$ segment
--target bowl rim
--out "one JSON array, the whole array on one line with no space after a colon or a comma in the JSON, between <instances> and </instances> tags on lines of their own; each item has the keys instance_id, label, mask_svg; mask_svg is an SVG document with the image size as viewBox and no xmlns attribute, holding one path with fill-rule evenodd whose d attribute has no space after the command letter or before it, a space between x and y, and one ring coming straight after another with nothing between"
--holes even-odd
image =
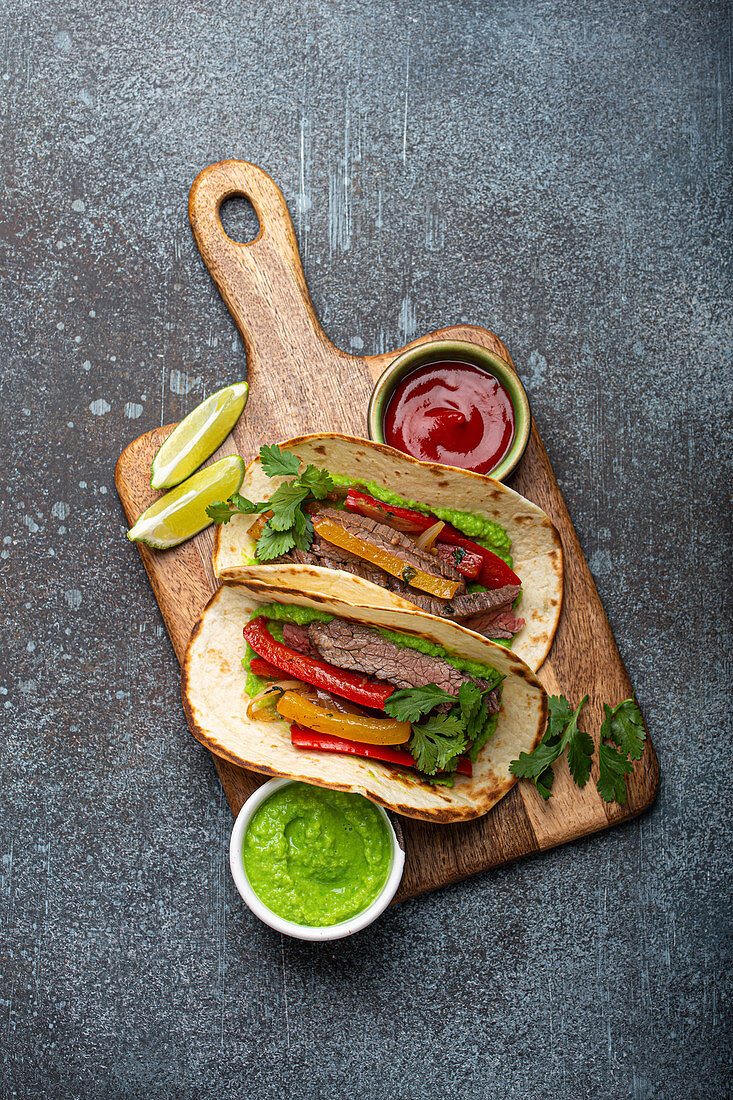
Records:
<instances>
[{"instance_id":1,"label":"bowl rim","mask_svg":"<svg viewBox=\"0 0 733 1100\"><path fill-rule=\"evenodd\" d=\"M236 817L230 838L229 853L230 870L239 894L252 913L264 923L275 930L296 939L318 942L337 940L351 935L365 928L378 918L392 900L402 879L405 861L405 852L389 815L379 804L372 802L385 821L391 839L392 851L391 865L385 883L377 896L368 907L353 917L330 926L312 926L302 925L282 917L270 910L258 896L250 884L244 865L243 843L247 828L256 810L276 791L287 785L304 781L285 777L276 777L264 783L248 797Z\"/></svg>"},{"instance_id":2,"label":"bowl rim","mask_svg":"<svg viewBox=\"0 0 733 1100\"><path fill-rule=\"evenodd\" d=\"M367 429L370 440L386 445L383 429L383 418L386 405L397 384L414 369L427 364L433 355L450 354L463 356L465 360L495 376L507 389L515 415L515 433L511 446L499 464L485 476L499 481L513 471L522 457L529 441L532 417L529 399L524 386L515 369L508 361L482 345L466 340L437 339L425 341L402 351L392 360L376 380L367 406Z\"/></svg>"}]
</instances>

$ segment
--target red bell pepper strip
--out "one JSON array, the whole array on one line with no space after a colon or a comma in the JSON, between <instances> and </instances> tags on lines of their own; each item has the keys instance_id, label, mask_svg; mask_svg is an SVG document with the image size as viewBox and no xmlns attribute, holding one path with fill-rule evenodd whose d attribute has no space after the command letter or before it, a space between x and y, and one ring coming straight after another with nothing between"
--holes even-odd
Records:
<instances>
[{"instance_id":1,"label":"red bell pepper strip","mask_svg":"<svg viewBox=\"0 0 733 1100\"><path fill-rule=\"evenodd\" d=\"M272 679L282 679L283 674L280 669L259 657L256 656L251 658L249 663L250 671L256 675Z\"/></svg>"},{"instance_id":2,"label":"red bell pepper strip","mask_svg":"<svg viewBox=\"0 0 733 1100\"><path fill-rule=\"evenodd\" d=\"M513 570L497 555L464 536L447 523L440 533L441 542L460 547L473 555L480 555L482 563L478 578L479 583L488 588L493 589L502 587L506 585L516 585L521 586L521 580Z\"/></svg>"},{"instance_id":3,"label":"red bell pepper strip","mask_svg":"<svg viewBox=\"0 0 733 1100\"><path fill-rule=\"evenodd\" d=\"M298 747L361 756L416 769L416 764L410 753L382 745L375 745L348 740L331 735L317 733L294 724L291 727L291 743ZM472 776L472 763L469 757L459 757L455 769L460 773Z\"/></svg>"},{"instance_id":4,"label":"red bell pepper strip","mask_svg":"<svg viewBox=\"0 0 733 1100\"><path fill-rule=\"evenodd\" d=\"M345 507L349 510L387 524L396 529L409 533L418 533L426 530L436 522L436 518L413 510L386 504L369 495L350 488L345 499Z\"/></svg>"},{"instance_id":5,"label":"red bell pepper strip","mask_svg":"<svg viewBox=\"0 0 733 1100\"><path fill-rule=\"evenodd\" d=\"M451 565L462 575L471 579L477 579L482 569L483 559L480 554L466 550L460 546L436 541L433 548L441 559Z\"/></svg>"},{"instance_id":6,"label":"red bell pepper strip","mask_svg":"<svg viewBox=\"0 0 733 1100\"><path fill-rule=\"evenodd\" d=\"M342 669L320 660L292 650L276 640L270 633L262 617L257 617L246 625L243 630L244 638L258 655L293 678L302 680L310 684L331 692L355 703L382 710L387 699L395 690L394 686L378 682Z\"/></svg>"},{"instance_id":7,"label":"red bell pepper strip","mask_svg":"<svg viewBox=\"0 0 733 1100\"><path fill-rule=\"evenodd\" d=\"M449 523L445 523L439 534L439 542L461 547L471 554L480 556L482 564L478 573L464 573L459 564L456 568L466 576L475 577L485 587L494 589L509 585L521 585L521 580L501 558L464 535ZM369 495L350 488L345 501L346 508L408 533L418 533L426 530L436 522L436 517L408 509L386 504Z\"/></svg>"}]
</instances>

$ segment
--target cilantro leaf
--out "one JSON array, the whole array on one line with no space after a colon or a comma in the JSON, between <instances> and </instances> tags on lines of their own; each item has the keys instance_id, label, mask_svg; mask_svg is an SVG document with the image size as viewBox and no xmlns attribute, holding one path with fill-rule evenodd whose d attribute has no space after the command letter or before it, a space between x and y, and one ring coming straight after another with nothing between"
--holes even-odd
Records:
<instances>
[{"instance_id":1,"label":"cilantro leaf","mask_svg":"<svg viewBox=\"0 0 733 1100\"><path fill-rule=\"evenodd\" d=\"M624 753L613 745L604 742L604 729L609 730L605 736L610 736L613 713L608 704L604 704L605 716L601 731L601 741L599 747L599 759L600 771L597 788L603 799L608 802L616 801L620 804L625 804L627 798L626 785L626 776L632 773L633 766Z\"/></svg>"},{"instance_id":2,"label":"cilantro leaf","mask_svg":"<svg viewBox=\"0 0 733 1100\"><path fill-rule=\"evenodd\" d=\"M484 711L486 718L482 730L473 737L473 742L468 752L468 754L472 762L476 762L479 753L488 741L494 734L496 730L498 722L498 713L489 715Z\"/></svg>"},{"instance_id":3,"label":"cilantro leaf","mask_svg":"<svg viewBox=\"0 0 733 1100\"><path fill-rule=\"evenodd\" d=\"M618 748L612 743L615 739L614 734L614 718L617 708L612 709L608 704L604 704L604 720L601 727L599 750L599 765L600 769L597 789L606 802L616 801L620 804L625 804L627 798L626 785L626 776L633 772L633 765L627 758L627 752L622 748Z\"/></svg>"},{"instance_id":4,"label":"cilantro leaf","mask_svg":"<svg viewBox=\"0 0 733 1100\"><path fill-rule=\"evenodd\" d=\"M588 699L588 695L585 695L581 702L575 711L571 713L559 741L559 746L560 754L566 749L573 740L578 732L577 724L581 711Z\"/></svg>"},{"instance_id":5,"label":"cilantro leaf","mask_svg":"<svg viewBox=\"0 0 733 1100\"><path fill-rule=\"evenodd\" d=\"M268 476L297 476L300 468L300 461L297 456L291 452L281 450L278 444L263 445L260 450L260 456L263 472Z\"/></svg>"},{"instance_id":6,"label":"cilantro leaf","mask_svg":"<svg viewBox=\"0 0 733 1100\"><path fill-rule=\"evenodd\" d=\"M334 488L334 483L328 471L309 464L299 478L299 483L306 488L317 500L324 499Z\"/></svg>"},{"instance_id":7,"label":"cilantro leaf","mask_svg":"<svg viewBox=\"0 0 733 1100\"><path fill-rule=\"evenodd\" d=\"M256 544L255 551L256 558L261 562L266 562L274 559L294 548L295 544L293 533L289 531L277 531L270 526L270 522L268 522Z\"/></svg>"},{"instance_id":8,"label":"cilantro leaf","mask_svg":"<svg viewBox=\"0 0 733 1100\"><path fill-rule=\"evenodd\" d=\"M489 715L483 699L490 689L482 691L476 684L469 681L461 686L458 697L462 716L466 724L466 735L471 744L469 755L472 761L476 761L478 754L496 730L498 715Z\"/></svg>"},{"instance_id":9,"label":"cilantro leaf","mask_svg":"<svg viewBox=\"0 0 733 1100\"><path fill-rule=\"evenodd\" d=\"M466 739L461 715L434 715L419 725L413 725L410 750L420 771L430 775L446 770L453 759L462 753L466 746Z\"/></svg>"},{"instance_id":10,"label":"cilantro leaf","mask_svg":"<svg viewBox=\"0 0 733 1100\"><path fill-rule=\"evenodd\" d=\"M543 740L531 753L520 752L518 759L511 762L509 767L510 773L519 778L525 778L536 780L541 776L560 755L560 751L557 745L549 744Z\"/></svg>"},{"instance_id":11,"label":"cilantro leaf","mask_svg":"<svg viewBox=\"0 0 733 1100\"><path fill-rule=\"evenodd\" d=\"M548 721L547 730L543 738L543 743L554 743L559 740L565 727L573 716L572 708L564 695L548 697Z\"/></svg>"},{"instance_id":12,"label":"cilantro leaf","mask_svg":"<svg viewBox=\"0 0 733 1100\"><path fill-rule=\"evenodd\" d=\"M542 798L546 801L551 797L551 790L554 780L554 772L552 767L547 767L535 780L537 789Z\"/></svg>"},{"instance_id":13,"label":"cilantro leaf","mask_svg":"<svg viewBox=\"0 0 733 1100\"><path fill-rule=\"evenodd\" d=\"M295 517L301 505L308 495L309 490L295 482L281 484L270 499L269 505L273 512L273 516L269 522L272 528L277 531L286 531L295 525Z\"/></svg>"},{"instance_id":14,"label":"cilantro leaf","mask_svg":"<svg viewBox=\"0 0 733 1100\"><path fill-rule=\"evenodd\" d=\"M314 536L314 528L310 516L299 509L295 512L294 524L292 532L296 548L307 552L310 548L312 544Z\"/></svg>"},{"instance_id":15,"label":"cilantro leaf","mask_svg":"<svg viewBox=\"0 0 733 1100\"><path fill-rule=\"evenodd\" d=\"M640 710L634 699L632 698L623 701L612 710L610 737L621 750L632 760L639 760L643 752L646 735Z\"/></svg>"},{"instance_id":16,"label":"cilantro leaf","mask_svg":"<svg viewBox=\"0 0 733 1100\"><path fill-rule=\"evenodd\" d=\"M228 501L213 501L206 509L206 513L213 522L218 525L228 523L229 521L236 512L231 509Z\"/></svg>"},{"instance_id":17,"label":"cilantro leaf","mask_svg":"<svg viewBox=\"0 0 733 1100\"><path fill-rule=\"evenodd\" d=\"M572 714L558 743L560 756L567 747L568 755L568 764L571 775L579 788L584 787L589 777L592 759L595 746L591 737L585 732L577 728L580 713L588 698L587 694Z\"/></svg>"},{"instance_id":18,"label":"cilantro leaf","mask_svg":"<svg viewBox=\"0 0 733 1100\"><path fill-rule=\"evenodd\" d=\"M241 513L246 514L250 514L264 511L269 507L267 502L259 503L255 503L237 492L228 497L228 501L231 506Z\"/></svg>"},{"instance_id":19,"label":"cilantro leaf","mask_svg":"<svg viewBox=\"0 0 733 1100\"><path fill-rule=\"evenodd\" d=\"M436 685L436 684L432 683L422 687L403 689L394 692L386 701L384 707L386 713L397 720L415 722L423 715L427 714L437 706L447 703L454 704L456 698Z\"/></svg>"},{"instance_id":20,"label":"cilantro leaf","mask_svg":"<svg viewBox=\"0 0 733 1100\"><path fill-rule=\"evenodd\" d=\"M461 685L458 695L458 700L460 707L462 716L466 724L467 732L473 723L474 726L482 708L483 697L481 690L475 682L467 681ZM472 741L473 738L469 732L469 737Z\"/></svg>"},{"instance_id":21,"label":"cilantro leaf","mask_svg":"<svg viewBox=\"0 0 733 1100\"><path fill-rule=\"evenodd\" d=\"M247 498L238 493L234 493L227 501L215 501L206 508L206 514L217 524L226 524L235 515L239 513L250 514L261 511L270 505L259 505L254 503Z\"/></svg>"},{"instance_id":22,"label":"cilantro leaf","mask_svg":"<svg viewBox=\"0 0 733 1100\"><path fill-rule=\"evenodd\" d=\"M590 735L583 731L577 729L568 746L568 764L570 773L579 789L584 787L589 777L594 750L594 743Z\"/></svg>"}]
</instances>

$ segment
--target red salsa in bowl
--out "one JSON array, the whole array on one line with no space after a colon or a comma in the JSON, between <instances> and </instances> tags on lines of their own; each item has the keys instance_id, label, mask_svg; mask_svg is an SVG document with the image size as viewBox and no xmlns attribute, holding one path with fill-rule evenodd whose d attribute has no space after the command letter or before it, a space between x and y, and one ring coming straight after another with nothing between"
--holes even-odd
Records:
<instances>
[{"instance_id":1,"label":"red salsa in bowl","mask_svg":"<svg viewBox=\"0 0 733 1100\"><path fill-rule=\"evenodd\" d=\"M377 381L369 404L368 423L370 438L389 445L422 461L445 464L501 479L509 474L518 463L527 445L531 422L528 400L520 379L510 364L481 345L460 341L435 340L409 349L395 359Z\"/></svg>"},{"instance_id":2,"label":"red salsa in bowl","mask_svg":"<svg viewBox=\"0 0 733 1100\"><path fill-rule=\"evenodd\" d=\"M500 464L511 447L515 431L515 413L510 395L497 378L471 363L451 360L428 363L409 373L397 384L388 401L384 416L384 437L386 443L421 460L440 463L488 474Z\"/></svg>"}]
</instances>

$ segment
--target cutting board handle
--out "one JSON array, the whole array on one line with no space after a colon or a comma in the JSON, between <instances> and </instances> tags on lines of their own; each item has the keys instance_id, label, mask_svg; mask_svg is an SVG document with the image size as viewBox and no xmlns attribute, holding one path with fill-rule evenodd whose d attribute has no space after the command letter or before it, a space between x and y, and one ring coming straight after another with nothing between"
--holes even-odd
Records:
<instances>
[{"instance_id":1,"label":"cutting board handle","mask_svg":"<svg viewBox=\"0 0 733 1100\"><path fill-rule=\"evenodd\" d=\"M320 326L306 284L292 221L282 192L267 173L249 162L228 160L206 167L195 179L189 195L189 216L194 237L203 259L243 338L248 357L256 353L261 357L301 360L304 352L334 348ZM233 196L243 196L251 202L259 221L260 229L254 240L246 244L234 242L225 232L220 215L222 203Z\"/></svg>"}]
</instances>

